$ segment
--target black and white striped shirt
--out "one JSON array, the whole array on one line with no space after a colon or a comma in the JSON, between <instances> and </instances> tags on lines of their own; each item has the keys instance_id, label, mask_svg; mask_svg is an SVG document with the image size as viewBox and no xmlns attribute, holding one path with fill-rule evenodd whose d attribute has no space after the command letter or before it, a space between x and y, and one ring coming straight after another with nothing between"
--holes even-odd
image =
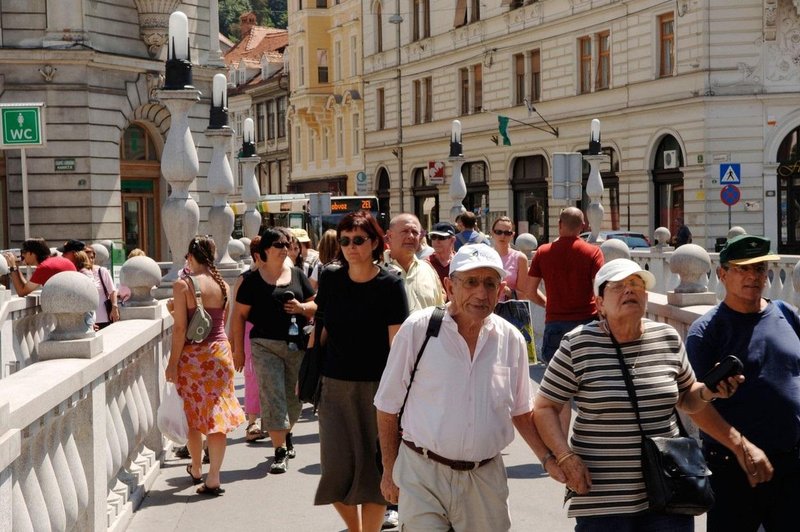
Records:
<instances>
[{"instance_id":1,"label":"black and white striped shirt","mask_svg":"<svg viewBox=\"0 0 800 532\"><path fill-rule=\"evenodd\" d=\"M641 436L623 378L616 351L609 335L601 327L600 322L592 322L566 334L546 371L538 393L549 400L561 404L574 399L578 411L573 428L571 446L589 468L592 480L592 488L589 494L572 498L568 517L637 513L648 508L641 467ZM636 341L620 344L634 383L644 428L649 436L673 436L679 433L673 412L680 393L686 392L695 380L682 340L674 328L664 323L643 320L644 334Z\"/></svg>"}]
</instances>

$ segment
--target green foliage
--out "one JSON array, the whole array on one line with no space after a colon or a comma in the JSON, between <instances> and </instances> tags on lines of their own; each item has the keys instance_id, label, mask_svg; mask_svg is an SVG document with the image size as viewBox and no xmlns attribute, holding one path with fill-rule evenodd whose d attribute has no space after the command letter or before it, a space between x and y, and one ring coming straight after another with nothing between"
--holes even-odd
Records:
<instances>
[{"instance_id":1,"label":"green foliage","mask_svg":"<svg viewBox=\"0 0 800 532\"><path fill-rule=\"evenodd\" d=\"M256 13L258 25L285 29L288 21L287 0L219 0L219 20L220 32L233 41L239 41L239 15L251 11Z\"/></svg>"}]
</instances>

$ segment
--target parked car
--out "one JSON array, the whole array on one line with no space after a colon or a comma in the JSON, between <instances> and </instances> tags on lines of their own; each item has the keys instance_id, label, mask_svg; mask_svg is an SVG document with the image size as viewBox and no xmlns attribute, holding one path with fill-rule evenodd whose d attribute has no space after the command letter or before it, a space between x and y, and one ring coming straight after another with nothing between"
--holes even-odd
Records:
<instances>
[{"instance_id":1,"label":"parked car","mask_svg":"<svg viewBox=\"0 0 800 532\"><path fill-rule=\"evenodd\" d=\"M650 244L649 240L644 234L635 232L625 231L600 231L596 242L601 243L609 239L619 239L626 243L630 249L639 248L649 248ZM591 232L585 232L580 234L580 238L588 241Z\"/></svg>"}]
</instances>

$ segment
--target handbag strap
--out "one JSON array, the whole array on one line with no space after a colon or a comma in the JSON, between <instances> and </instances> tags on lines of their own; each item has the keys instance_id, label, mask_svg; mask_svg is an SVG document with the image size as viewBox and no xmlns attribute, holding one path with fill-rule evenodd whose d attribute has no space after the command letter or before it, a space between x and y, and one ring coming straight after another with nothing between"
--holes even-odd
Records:
<instances>
[{"instance_id":1,"label":"handbag strap","mask_svg":"<svg viewBox=\"0 0 800 532\"><path fill-rule=\"evenodd\" d=\"M619 343L609 329L609 334L616 351L621 368L622 374L637 421L642 436L645 437L647 434L643 427L638 404L638 400L632 378L626 363ZM680 434L684 436L688 434L684 427L677 410L673 408Z\"/></svg>"},{"instance_id":2,"label":"handbag strap","mask_svg":"<svg viewBox=\"0 0 800 532\"><path fill-rule=\"evenodd\" d=\"M105 296L106 300L109 299L109 293L106 287L103 277L102 273L103 267L99 267L98 270L98 275L101 282L101 285L103 289Z\"/></svg>"},{"instance_id":3,"label":"handbag strap","mask_svg":"<svg viewBox=\"0 0 800 532\"><path fill-rule=\"evenodd\" d=\"M423 353L430 338L438 336L445 313L445 308L442 306L436 306L433 311L427 326L426 335L416 357L415 363L411 372L409 381L403 402L398 415L398 426L402 434L401 421L412 384Z\"/></svg>"},{"instance_id":4,"label":"handbag strap","mask_svg":"<svg viewBox=\"0 0 800 532\"><path fill-rule=\"evenodd\" d=\"M201 291L199 285L200 284L195 276L187 276L193 286L197 307L201 312L203 309L203 307L201 295Z\"/></svg>"}]
</instances>

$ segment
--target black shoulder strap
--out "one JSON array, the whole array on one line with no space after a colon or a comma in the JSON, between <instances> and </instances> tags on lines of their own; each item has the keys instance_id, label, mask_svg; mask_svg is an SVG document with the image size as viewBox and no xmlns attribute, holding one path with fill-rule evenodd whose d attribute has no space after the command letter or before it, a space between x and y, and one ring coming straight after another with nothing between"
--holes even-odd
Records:
<instances>
[{"instance_id":1,"label":"black shoulder strap","mask_svg":"<svg viewBox=\"0 0 800 532\"><path fill-rule=\"evenodd\" d=\"M398 425L402 434L401 420L404 410L415 375L423 353L430 338L438 336L445 313L445 308L442 306L436 306L433 311L426 331L426 335L418 353L412 370L410 376L409 382L403 402L398 415Z\"/></svg>"},{"instance_id":2,"label":"black shoulder strap","mask_svg":"<svg viewBox=\"0 0 800 532\"><path fill-rule=\"evenodd\" d=\"M105 284L103 277L103 270L106 269L102 266L98 268L98 275L101 282L102 287L104 291L105 297L107 299L109 299L109 292Z\"/></svg>"}]
</instances>

